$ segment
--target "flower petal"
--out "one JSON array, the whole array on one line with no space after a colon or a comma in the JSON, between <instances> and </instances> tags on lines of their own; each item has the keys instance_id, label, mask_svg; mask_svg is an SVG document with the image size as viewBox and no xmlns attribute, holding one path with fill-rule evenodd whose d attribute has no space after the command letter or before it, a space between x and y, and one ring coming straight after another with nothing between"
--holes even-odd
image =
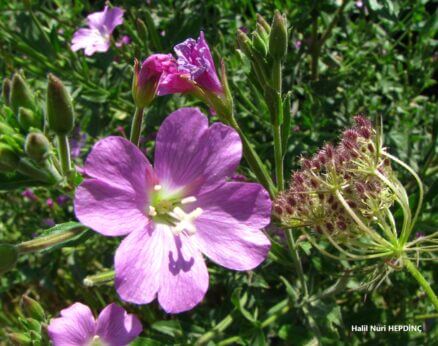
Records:
<instances>
[{"instance_id":1,"label":"flower petal","mask_svg":"<svg viewBox=\"0 0 438 346\"><path fill-rule=\"evenodd\" d=\"M85 54L89 56L94 54L96 52L105 52L109 49L110 45L110 40L102 35L98 30L94 29L79 29L74 35L72 40L72 44L71 48L73 52L82 49L84 49Z\"/></svg>"},{"instance_id":2,"label":"flower petal","mask_svg":"<svg viewBox=\"0 0 438 346\"><path fill-rule=\"evenodd\" d=\"M99 315L97 322L96 333L104 342L110 346L116 346L127 345L137 337L143 330L141 323L135 315L129 314L121 307L113 303L104 308Z\"/></svg>"},{"instance_id":3,"label":"flower petal","mask_svg":"<svg viewBox=\"0 0 438 346\"><path fill-rule=\"evenodd\" d=\"M105 6L104 10L100 12L96 12L91 14L87 16L87 23L90 28L94 28L106 33L111 34L115 27L122 24L124 20L123 18L124 10L118 7L109 8L108 6Z\"/></svg>"},{"instance_id":4,"label":"flower petal","mask_svg":"<svg viewBox=\"0 0 438 346\"><path fill-rule=\"evenodd\" d=\"M133 144L129 141L121 137L111 136L103 139L97 142L88 156L84 167L86 175L104 182L114 187L137 194L143 194L154 185L154 173L152 167L142 152Z\"/></svg>"},{"instance_id":5,"label":"flower petal","mask_svg":"<svg viewBox=\"0 0 438 346\"><path fill-rule=\"evenodd\" d=\"M165 240L168 247L165 255L165 259L161 273L161 280L158 298L160 305L167 313L178 313L190 310L202 301L208 289L209 281L209 276L205 262L201 254L192 243L190 237L182 233L178 236L174 236L169 226L162 226L166 238Z\"/></svg>"},{"instance_id":6,"label":"flower petal","mask_svg":"<svg viewBox=\"0 0 438 346\"><path fill-rule=\"evenodd\" d=\"M198 201L190 207L201 207L204 211L195 221L197 231L193 236L200 250L213 261L227 268L237 270L249 270L256 267L265 260L270 248L270 241L261 230L270 223L271 203L267 192L260 184L250 183L229 182L216 189L197 197Z\"/></svg>"},{"instance_id":7,"label":"flower petal","mask_svg":"<svg viewBox=\"0 0 438 346\"><path fill-rule=\"evenodd\" d=\"M237 167L240 161L242 153L242 146L240 138L236 131L230 127L219 123L214 124L208 129L208 119L196 108L182 108L169 115L162 124L157 134L155 158L155 168L161 184L170 189L178 189L184 187L190 189L192 193L206 190L224 182L226 177L231 175Z\"/></svg>"},{"instance_id":8,"label":"flower petal","mask_svg":"<svg viewBox=\"0 0 438 346\"><path fill-rule=\"evenodd\" d=\"M88 306L86 306L80 303L76 303L71 306L61 311L61 317L52 319L48 327L48 332L49 336L52 341L54 346L80 346L85 345L92 339L95 334L95 321L91 311Z\"/></svg>"},{"instance_id":9,"label":"flower petal","mask_svg":"<svg viewBox=\"0 0 438 346\"><path fill-rule=\"evenodd\" d=\"M136 193L109 185L105 182L95 179L86 179L76 190L74 205L76 216L81 223L106 236L121 236L137 230L141 231L146 229L149 220L145 213L147 204L147 197L146 193Z\"/></svg>"},{"instance_id":10,"label":"flower petal","mask_svg":"<svg viewBox=\"0 0 438 346\"><path fill-rule=\"evenodd\" d=\"M167 246L165 242L166 239L164 234L166 230L161 229L151 222L145 230L137 230L128 235L121 243L115 254L115 286L118 293L123 300L138 304L146 304L154 300L159 289L162 264Z\"/></svg>"}]
</instances>

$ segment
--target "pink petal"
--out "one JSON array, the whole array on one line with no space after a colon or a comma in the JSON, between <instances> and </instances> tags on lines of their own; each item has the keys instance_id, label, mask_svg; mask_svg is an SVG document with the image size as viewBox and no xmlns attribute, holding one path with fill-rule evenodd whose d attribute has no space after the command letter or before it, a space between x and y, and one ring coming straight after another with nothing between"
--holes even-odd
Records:
<instances>
[{"instance_id":1,"label":"pink petal","mask_svg":"<svg viewBox=\"0 0 438 346\"><path fill-rule=\"evenodd\" d=\"M149 221L146 215L147 199L145 191L134 192L110 185L105 182L95 179L86 179L76 190L74 205L76 216L81 223L106 236L118 236L125 235L131 232L145 230Z\"/></svg>"},{"instance_id":2,"label":"pink petal","mask_svg":"<svg viewBox=\"0 0 438 346\"><path fill-rule=\"evenodd\" d=\"M115 274L116 272L115 285L116 289L121 298L126 301L138 304L146 304L155 299L158 289L159 291L161 270L167 247L165 234L168 229L162 229L159 225L154 226L151 222L146 230L137 230L128 235L121 243L115 254Z\"/></svg>"},{"instance_id":3,"label":"pink petal","mask_svg":"<svg viewBox=\"0 0 438 346\"><path fill-rule=\"evenodd\" d=\"M110 346L116 346L127 345L137 337L141 333L143 328L141 323L135 315L129 314L121 307L113 303L104 308L99 315L97 322L96 334L107 344Z\"/></svg>"},{"instance_id":4,"label":"pink petal","mask_svg":"<svg viewBox=\"0 0 438 346\"><path fill-rule=\"evenodd\" d=\"M78 51L76 50L84 49L85 54L89 56L94 54L96 52L107 52L110 46L110 42L109 38L102 35L98 30L94 29L79 29L74 35L72 41L72 45L71 47L72 51Z\"/></svg>"},{"instance_id":5,"label":"pink petal","mask_svg":"<svg viewBox=\"0 0 438 346\"><path fill-rule=\"evenodd\" d=\"M95 321L91 311L88 307L80 303L76 303L71 306L61 311L61 317L52 319L48 327L48 332L49 336L52 341L54 346L80 346L85 345L92 339L95 334Z\"/></svg>"},{"instance_id":6,"label":"pink petal","mask_svg":"<svg viewBox=\"0 0 438 346\"><path fill-rule=\"evenodd\" d=\"M158 300L162 308L168 313L179 313L190 310L202 301L208 289L209 281L209 276L205 262L201 254L192 243L191 239L183 233L178 236L174 236L168 226L162 226L165 235L168 248L165 254L165 259L161 273L161 279L160 288L158 294Z\"/></svg>"},{"instance_id":7,"label":"pink petal","mask_svg":"<svg viewBox=\"0 0 438 346\"><path fill-rule=\"evenodd\" d=\"M87 19L87 23L90 28L94 28L106 33L111 34L115 27L122 24L124 20L123 19L124 9L117 7L110 8L107 6L105 6L104 10L100 12L96 12L88 15Z\"/></svg>"},{"instance_id":8,"label":"pink petal","mask_svg":"<svg viewBox=\"0 0 438 346\"><path fill-rule=\"evenodd\" d=\"M114 187L137 194L145 193L150 187L154 185L153 177L154 175L152 167L142 152L133 144L129 141L121 137L111 136L103 139L96 143L87 158L84 168L86 175L104 182Z\"/></svg>"},{"instance_id":9,"label":"pink petal","mask_svg":"<svg viewBox=\"0 0 438 346\"><path fill-rule=\"evenodd\" d=\"M209 189L222 182L235 171L240 161L242 153L242 147L240 138L236 131L230 127L217 123L208 128L208 119L196 108L181 108L168 116L161 126L157 134L155 158L155 168L161 184L171 189L176 189L184 187L193 190L191 192Z\"/></svg>"},{"instance_id":10,"label":"pink petal","mask_svg":"<svg viewBox=\"0 0 438 346\"><path fill-rule=\"evenodd\" d=\"M193 83L184 78L182 78L183 74L177 71L171 73L164 73L160 81L158 86L157 93L160 96L171 94L181 93L185 93L193 91L194 87Z\"/></svg>"},{"instance_id":11,"label":"pink petal","mask_svg":"<svg viewBox=\"0 0 438 346\"><path fill-rule=\"evenodd\" d=\"M227 268L237 270L249 270L255 268L266 259L270 248L270 241L261 230L270 223L271 203L267 191L259 184L251 183L229 182L216 189L197 197L198 201L192 207L200 207L204 210L202 214L195 222L198 231L193 235L199 249L213 261Z\"/></svg>"}]
</instances>

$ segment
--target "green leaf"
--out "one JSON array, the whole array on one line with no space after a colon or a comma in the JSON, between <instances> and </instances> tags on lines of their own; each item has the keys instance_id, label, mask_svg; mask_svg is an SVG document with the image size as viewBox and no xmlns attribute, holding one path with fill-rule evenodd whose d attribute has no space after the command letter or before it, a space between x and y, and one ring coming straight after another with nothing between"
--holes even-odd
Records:
<instances>
[{"instance_id":1,"label":"green leaf","mask_svg":"<svg viewBox=\"0 0 438 346\"><path fill-rule=\"evenodd\" d=\"M162 345L162 343L158 341L154 340L150 338L143 337L139 337L128 345L133 346L158 346Z\"/></svg>"},{"instance_id":2,"label":"green leaf","mask_svg":"<svg viewBox=\"0 0 438 346\"><path fill-rule=\"evenodd\" d=\"M159 321L152 324L151 327L153 329L164 334L168 335L172 337L179 337L183 335L183 332L179 321L177 320L169 320L167 321Z\"/></svg>"}]
</instances>

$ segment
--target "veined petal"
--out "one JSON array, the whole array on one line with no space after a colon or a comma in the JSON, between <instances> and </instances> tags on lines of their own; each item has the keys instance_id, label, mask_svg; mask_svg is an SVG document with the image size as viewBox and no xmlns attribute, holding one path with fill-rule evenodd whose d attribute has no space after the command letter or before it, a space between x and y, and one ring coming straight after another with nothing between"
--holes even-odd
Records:
<instances>
[{"instance_id":1,"label":"veined petal","mask_svg":"<svg viewBox=\"0 0 438 346\"><path fill-rule=\"evenodd\" d=\"M165 235L167 229L163 229L158 225L150 223L145 230L137 230L128 235L121 243L115 254L115 286L118 293L121 298L126 301L137 304L147 304L154 300L159 289L160 285L160 278L167 247Z\"/></svg>"},{"instance_id":2,"label":"veined petal","mask_svg":"<svg viewBox=\"0 0 438 346\"><path fill-rule=\"evenodd\" d=\"M133 144L129 141L121 137L111 136L98 141L93 147L86 160L84 167L86 175L104 182L110 185L133 193L142 195L156 183L154 179L154 172L152 167L143 153Z\"/></svg>"},{"instance_id":3,"label":"veined petal","mask_svg":"<svg viewBox=\"0 0 438 346\"><path fill-rule=\"evenodd\" d=\"M122 24L124 20L123 17L124 11L121 7L116 7L110 8L106 5L103 11L93 13L87 16L87 23L90 28L95 28L99 30L108 34L111 34L115 27Z\"/></svg>"},{"instance_id":4,"label":"veined petal","mask_svg":"<svg viewBox=\"0 0 438 346\"><path fill-rule=\"evenodd\" d=\"M72 51L76 51L82 49L84 49L85 54L89 56L94 54L96 52L106 52L110 46L110 42L109 37L106 37L100 33L97 29L80 29L76 31L73 37L71 47Z\"/></svg>"},{"instance_id":5,"label":"veined petal","mask_svg":"<svg viewBox=\"0 0 438 346\"><path fill-rule=\"evenodd\" d=\"M109 346L116 346L127 345L137 337L141 332L143 328L141 323L135 315L129 314L121 307L113 303L104 308L99 315L97 321L96 334Z\"/></svg>"},{"instance_id":6,"label":"veined petal","mask_svg":"<svg viewBox=\"0 0 438 346\"><path fill-rule=\"evenodd\" d=\"M157 136L155 158L155 169L161 183L166 185L170 189L185 188L197 193L211 189L215 186L224 182L226 177L231 175L237 167L240 161L242 153L242 146L240 138L236 131L230 127L217 123L208 128L208 119L196 108L183 108L174 112L167 117L159 129Z\"/></svg>"},{"instance_id":7,"label":"veined petal","mask_svg":"<svg viewBox=\"0 0 438 346\"><path fill-rule=\"evenodd\" d=\"M160 275L161 279L160 288L158 294L158 300L161 307L168 313L178 313L190 310L202 301L208 289L209 281L209 276L205 262L201 254L191 241L190 237L182 233L177 236L173 235L170 227L163 225L165 240L168 247L165 256L162 269Z\"/></svg>"},{"instance_id":8,"label":"veined petal","mask_svg":"<svg viewBox=\"0 0 438 346\"><path fill-rule=\"evenodd\" d=\"M229 182L216 189L197 197L197 202L193 204L192 208L201 207L204 211L195 221L197 232L192 236L200 250L213 261L227 268L237 270L249 270L255 268L266 259L270 248L270 241L261 230L270 223L271 203L267 192L260 184L250 183Z\"/></svg>"},{"instance_id":9,"label":"veined petal","mask_svg":"<svg viewBox=\"0 0 438 346\"><path fill-rule=\"evenodd\" d=\"M54 346L82 346L87 344L92 339L95 334L95 321L91 311L88 307L80 303L76 303L71 306L61 311L61 317L52 319L48 327L48 332L49 336L52 341Z\"/></svg>"},{"instance_id":10,"label":"veined petal","mask_svg":"<svg viewBox=\"0 0 438 346\"><path fill-rule=\"evenodd\" d=\"M115 187L97 179L86 179L76 190L74 205L76 216L81 223L106 236L121 236L138 230L142 231L146 229L149 220L146 214L147 197L146 193L135 193L130 190L125 190L120 187Z\"/></svg>"}]
</instances>

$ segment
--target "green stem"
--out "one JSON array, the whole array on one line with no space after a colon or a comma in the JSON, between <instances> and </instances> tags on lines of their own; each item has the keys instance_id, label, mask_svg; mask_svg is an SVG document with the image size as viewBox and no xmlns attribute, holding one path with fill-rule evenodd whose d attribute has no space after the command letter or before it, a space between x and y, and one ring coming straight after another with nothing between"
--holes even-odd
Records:
<instances>
[{"instance_id":1,"label":"green stem","mask_svg":"<svg viewBox=\"0 0 438 346\"><path fill-rule=\"evenodd\" d=\"M409 259L405 258L404 257L404 262L406 267L408 270L417 281L424 290L429 297L435 308L438 312L438 299L435 293L431 287L430 285L417 268Z\"/></svg>"},{"instance_id":2,"label":"green stem","mask_svg":"<svg viewBox=\"0 0 438 346\"><path fill-rule=\"evenodd\" d=\"M282 70L281 61L277 60L275 60L273 61L272 72L272 80L273 88L277 91L278 91L281 96L282 90Z\"/></svg>"},{"instance_id":3,"label":"green stem","mask_svg":"<svg viewBox=\"0 0 438 346\"><path fill-rule=\"evenodd\" d=\"M274 132L274 144L275 162L276 178L277 186L280 191L284 189L284 180L283 171L284 173L283 162L282 143L281 134L281 130L280 126L276 125L275 124L273 128Z\"/></svg>"},{"instance_id":4,"label":"green stem","mask_svg":"<svg viewBox=\"0 0 438 346\"><path fill-rule=\"evenodd\" d=\"M50 247L66 241L76 236L87 228L84 226L78 226L63 232L53 234L46 236L40 237L29 241L23 242L17 245L18 252L22 254L35 252L41 250L43 250Z\"/></svg>"},{"instance_id":5,"label":"green stem","mask_svg":"<svg viewBox=\"0 0 438 346\"><path fill-rule=\"evenodd\" d=\"M260 158L243 132L240 128L233 116L230 120L230 125L238 132L241 138L243 147L244 156L254 174L255 174L260 183L267 189L272 199L276 194L276 189L272 181L272 180Z\"/></svg>"},{"instance_id":6,"label":"green stem","mask_svg":"<svg viewBox=\"0 0 438 346\"><path fill-rule=\"evenodd\" d=\"M69 146L68 136L64 135L59 135L57 136L58 142L57 140L58 148L59 158L61 165L62 172L64 176L67 176L71 169L70 144Z\"/></svg>"},{"instance_id":7,"label":"green stem","mask_svg":"<svg viewBox=\"0 0 438 346\"><path fill-rule=\"evenodd\" d=\"M142 125L144 110L144 108L136 108L132 123L130 137L130 141L137 146L139 145L139 142Z\"/></svg>"},{"instance_id":8,"label":"green stem","mask_svg":"<svg viewBox=\"0 0 438 346\"><path fill-rule=\"evenodd\" d=\"M19 162L17 169L20 173L24 174L37 180L45 183L49 182L51 180L47 173L47 172L44 171L35 167L29 162L25 159L21 158Z\"/></svg>"},{"instance_id":9,"label":"green stem","mask_svg":"<svg viewBox=\"0 0 438 346\"><path fill-rule=\"evenodd\" d=\"M115 271L108 271L106 272L100 273L93 275L88 276L83 280L83 284L88 287L96 286L105 284L110 283L114 280L115 275Z\"/></svg>"},{"instance_id":10,"label":"green stem","mask_svg":"<svg viewBox=\"0 0 438 346\"><path fill-rule=\"evenodd\" d=\"M297 271L305 297L309 296L308 295L308 290L304 275L304 274L297 246L294 238L292 229L287 229L286 232L286 237L287 243L291 253L295 269Z\"/></svg>"},{"instance_id":11,"label":"green stem","mask_svg":"<svg viewBox=\"0 0 438 346\"><path fill-rule=\"evenodd\" d=\"M204 334L197 340L196 345L203 345L207 343L209 341L216 335L223 331L232 323L234 318L233 318L232 314L228 314L223 320L216 325L213 329L208 332Z\"/></svg>"}]
</instances>

